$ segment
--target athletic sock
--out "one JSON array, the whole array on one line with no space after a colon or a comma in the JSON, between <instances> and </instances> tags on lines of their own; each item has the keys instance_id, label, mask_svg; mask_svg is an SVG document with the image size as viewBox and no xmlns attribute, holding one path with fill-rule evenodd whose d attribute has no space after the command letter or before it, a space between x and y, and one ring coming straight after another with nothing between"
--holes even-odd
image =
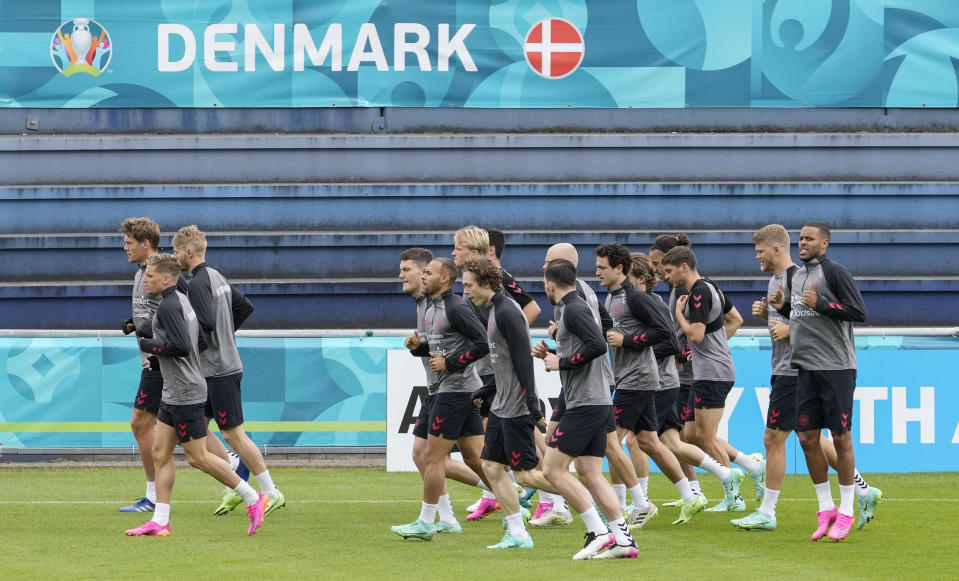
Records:
<instances>
[{"instance_id":1,"label":"athletic sock","mask_svg":"<svg viewBox=\"0 0 959 581\"><path fill-rule=\"evenodd\" d=\"M153 516L151 520L159 525L164 526L169 524L170 510L170 503L156 503Z\"/></svg>"},{"instance_id":2,"label":"athletic sock","mask_svg":"<svg viewBox=\"0 0 959 581\"><path fill-rule=\"evenodd\" d=\"M854 475L855 493L857 498L860 498L868 494L869 486L861 475L858 470L854 470Z\"/></svg>"},{"instance_id":3,"label":"athletic sock","mask_svg":"<svg viewBox=\"0 0 959 581\"><path fill-rule=\"evenodd\" d=\"M496 498L493 492L484 489L482 493L482 498L487 499L495 499Z\"/></svg>"},{"instance_id":4,"label":"athletic sock","mask_svg":"<svg viewBox=\"0 0 959 581\"><path fill-rule=\"evenodd\" d=\"M265 470L264 472L255 476L260 488L260 490L272 498L277 498L278 492L268 470Z\"/></svg>"},{"instance_id":5,"label":"athletic sock","mask_svg":"<svg viewBox=\"0 0 959 581\"><path fill-rule=\"evenodd\" d=\"M591 532L597 535L604 534L608 532L607 528L603 523L596 508L591 506L588 510L580 514L581 519L583 520L589 532Z\"/></svg>"},{"instance_id":6,"label":"athletic sock","mask_svg":"<svg viewBox=\"0 0 959 581\"><path fill-rule=\"evenodd\" d=\"M618 499L620 506L620 510L625 510L627 506L626 497L626 484L612 484L613 491L614 491Z\"/></svg>"},{"instance_id":7,"label":"athletic sock","mask_svg":"<svg viewBox=\"0 0 959 581\"><path fill-rule=\"evenodd\" d=\"M550 504L554 504L554 494L547 492L543 490L539 490L539 503Z\"/></svg>"},{"instance_id":8,"label":"athletic sock","mask_svg":"<svg viewBox=\"0 0 959 581\"><path fill-rule=\"evenodd\" d=\"M645 509L649 509L649 502L644 489L639 485L629 489L629 492L632 499L634 508Z\"/></svg>"},{"instance_id":9,"label":"athletic sock","mask_svg":"<svg viewBox=\"0 0 959 581\"><path fill-rule=\"evenodd\" d=\"M434 523L436 517L437 509L437 504L429 504L423 500L421 511L419 518L422 522L430 524Z\"/></svg>"},{"instance_id":10,"label":"athletic sock","mask_svg":"<svg viewBox=\"0 0 959 581\"><path fill-rule=\"evenodd\" d=\"M228 450L227 452L230 464L231 470L236 470L240 462L240 458L237 454L233 452Z\"/></svg>"},{"instance_id":11,"label":"athletic sock","mask_svg":"<svg viewBox=\"0 0 959 581\"><path fill-rule=\"evenodd\" d=\"M247 506L251 506L257 502L259 498L258 493L250 486L248 482L241 480L238 486L232 489L240 495Z\"/></svg>"},{"instance_id":12,"label":"athletic sock","mask_svg":"<svg viewBox=\"0 0 959 581\"><path fill-rule=\"evenodd\" d=\"M730 476L731 472L729 468L721 464L716 460L706 454L699 467L702 468L715 476L725 482Z\"/></svg>"},{"instance_id":13,"label":"athletic sock","mask_svg":"<svg viewBox=\"0 0 959 581\"><path fill-rule=\"evenodd\" d=\"M683 502L690 502L696 499L697 494L693 492L690 481L685 477L675 483L675 485L681 496Z\"/></svg>"},{"instance_id":14,"label":"athletic sock","mask_svg":"<svg viewBox=\"0 0 959 581\"><path fill-rule=\"evenodd\" d=\"M780 492L779 490L774 490L767 488L765 488L761 505L758 509L760 513L769 518L775 517L777 504Z\"/></svg>"},{"instance_id":15,"label":"athletic sock","mask_svg":"<svg viewBox=\"0 0 959 581\"><path fill-rule=\"evenodd\" d=\"M481 479L478 479L477 483L474 485L484 491L491 492L489 488L486 485Z\"/></svg>"},{"instance_id":16,"label":"athletic sock","mask_svg":"<svg viewBox=\"0 0 959 581\"><path fill-rule=\"evenodd\" d=\"M628 526L623 518L620 518L610 522L610 526L615 537L618 545L627 546L635 544L633 539L630 534Z\"/></svg>"},{"instance_id":17,"label":"athletic sock","mask_svg":"<svg viewBox=\"0 0 959 581\"><path fill-rule=\"evenodd\" d=\"M737 452L737 456L734 460L735 463L743 467L748 472L752 474L758 472L761 468L761 463L754 458L746 455L741 452Z\"/></svg>"},{"instance_id":18,"label":"athletic sock","mask_svg":"<svg viewBox=\"0 0 959 581\"><path fill-rule=\"evenodd\" d=\"M695 496L698 496L702 494L702 490L700 484L698 480L690 480L689 484L692 491Z\"/></svg>"},{"instance_id":19,"label":"athletic sock","mask_svg":"<svg viewBox=\"0 0 959 581\"><path fill-rule=\"evenodd\" d=\"M156 482L147 481L146 486L146 490L145 497L151 502L155 504L157 500L156 491Z\"/></svg>"},{"instance_id":20,"label":"athletic sock","mask_svg":"<svg viewBox=\"0 0 959 581\"><path fill-rule=\"evenodd\" d=\"M569 507L564 497L555 493L553 496L553 510L556 512L565 513L569 513Z\"/></svg>"},{"instance_id":21,"label":"athletic sock","mask_svg":"<svg viewBox=\"0 0 959 581\"><path fill-rule=\"evenodd\" d=\"M440 521L451 523L457 522L449 494L440 495L437 507Z\"/></svg>"},{"instance_id":22,"label":"athletic sock","mask_svg":"<svg viewBox=\"0 0 959 581\"><path fill-rule=\"evenodd\" d=\"M505 517L510 534L515 538L520 539L524 539L528 537L528 533L525 527L524 521L521 513L516 513Z\"/></svg>"},{"instance_id":23,"label":"athletic sock","mask_svg":"<svg viewBox=\"0 0 959 581\"><path fill-rule=\"evenodd\" d=\"M511 481L514 485L518 484L516 480L514 472L510 470L506 472Z\"/></svg>"},{"instance_id":24,"label":"athletic sock","mask_svg":"<svg viewBox=\"0 0 959 581\"><path fill-rule=\"evenodd\" d=\"M648 487L649 477L641 477L637 479L641 488L644 498L648 498Z\"/></svg>"},{"instance_id":25,"label":"athletic sock","mask_svg":"<svg viewBox=\"0 0 959 581\"><path fill-rule=\"evenodd\" d=\"M819 511L829 511L836 507L835 506L831 493L830 482L828 481L814 485L817 495L819 506Z\"/></svg>"},{"instance_id":26,"label":"athletic sock","mask_svg":"<svg viewBox=\"0 0 959 581\"><path fill-rule=\"evenodd\" d=\"M839 513L849 516L853 515L854 500L855 496L854 491L855 485L843 485L839 484L840 502Z\"/></svg>"}]
</instances>

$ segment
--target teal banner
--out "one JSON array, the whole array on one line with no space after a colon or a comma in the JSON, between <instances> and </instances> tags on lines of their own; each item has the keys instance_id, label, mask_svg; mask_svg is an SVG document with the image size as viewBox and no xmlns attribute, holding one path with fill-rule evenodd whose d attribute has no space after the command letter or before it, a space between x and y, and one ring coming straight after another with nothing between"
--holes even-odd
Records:
<instances>
[{"instance_id":1,"label":"teal banner","mask_svg":"<svg viewBox=\"0 0 959 581\"><path fill-rule=\"evenodd\" d=\"M597 107L601 108L764 107L957 107L959 101L959 10L953 0L138 0L48 0L0 3L0 106L41 108L386 107L480 107L484 108Z\"/></svg>"}]
</instances>

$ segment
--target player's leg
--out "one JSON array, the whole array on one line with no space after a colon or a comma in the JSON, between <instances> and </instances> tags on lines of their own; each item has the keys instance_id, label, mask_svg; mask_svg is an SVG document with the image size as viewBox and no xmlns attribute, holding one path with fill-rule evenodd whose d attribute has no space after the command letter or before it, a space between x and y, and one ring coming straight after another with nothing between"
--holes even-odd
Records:
<instances>
[{"instance_id":1,"label":"player's leg","mask_svg":"<svg viewBox=\"0 0 959 581\"><path fill-rule=\"evenodd\" d=\"M856 468L853 475L855 487L854 489L859 511L859 517L856 528L861 529L873 519L875 510L882 497L882 491L878 488L870 485ZM832 440L823 433L820 442L827 459L829 466L838 472L838 457Z\"/></svg>"},{"instance_id":2,"label":"player's leg","mask_svg":"<svg viewBox=\"0 0 959 581\"><path fill-rule=\"evenodd\" d=\"M155 465L152 453L157 415L159 409L162 393L162 377L158 369L156 358L151 357L151 369L143 368L131 416L131 430L137 444L146 479L146 491L143 497L130 505L120 508L120 512L153 512L156 501L156 486Z\"/></svg>"},{"instance_id":3,"label":"player's leg","mask_svg":"<svg viewBox=\"0 0 959 581\"><path fill-rule=\"evenodd\" d=\"M772 429L767 426L764 433L764 445L766 453L766 464L765 487L761 505L755 512L741 519L735 519L731 521L733 525L746 530L775 530L777 526L776 513L776 507L786 469L786 462L785 443L791 431L779 429Z\"/></svg>"},{"instance_id":4,"label":"player's leg","mask_svg":"<svg viewBox=\"0 0 959 581\"><path fill-rule=\"evenodd\" d=\"M169 520L170 514L170 504L175 476L175 468L173 460L173 451L177 443L176 434L172 426L165 423L157 422L151 452L151 457L155 461L154 472L156 479L156 504L152 519L140 527L124 531L127 536L170 536Z\"/></svg>"},{"instance_id":5,"label":"player's leg","mask_svg":"<svg viewBox=\"0 0 959 581\"><path fill-rule=\"evenodd\" d=\"M623 516L614 512L618 506L618 501L609 483L602 474L602 457L584 455L576 458L574 462L577 472L581 481L604 514L615 515L616 518L608 518L611 531L614 537L614 544L608 546L607 551L591 556L602 558L635 558L638 554L638 548L630 533L629 526ZM583 552L590 553L590 547L586 546Z\"/></svg>"},{"instance_id":6,"label":"player's leg","mask_svg":"<svg viewBox=\"0 0 959 581\"><path fill-rule=\"evenodd\" d=\"M853 409L856 374L856 369L820 371L820 391L824 414L824 426L830 430L837 455L837 469L839 485L840 499L837 518L828 535L831 540L843 540L848 534L854 521L855 501L855 457L851 433L853 418ZM821 437L817 443L821 447Z\"/></svg>"}]
</instances>

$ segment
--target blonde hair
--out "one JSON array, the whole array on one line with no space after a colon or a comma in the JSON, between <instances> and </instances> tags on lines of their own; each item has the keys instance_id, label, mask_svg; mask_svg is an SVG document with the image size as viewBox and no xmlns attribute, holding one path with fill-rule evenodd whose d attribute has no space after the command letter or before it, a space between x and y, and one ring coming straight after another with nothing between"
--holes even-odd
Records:
<instances>
[{"instance_id":1,"label":"blonde hair","mask_svg":"<svg viewBox=\"0 0 959 581\"><path fill-rule=\"evenodd\" d=\"M760 229L753 235L752 239L754 244L768 244L788 249L790 245L790 237L786 228L778 224L770 224Z\"/></svg>"},{"instance_id":2,"label":"blonde hair","mask_svg":"<svg viewBox=\"0 0 959 581\"><path fill-rule=\"evenodd\" d=\"M644 290L649 291L653 289L658 282L657 275L650 259L646 254L634 251L631 255L631 265L630 274L638 279L641 276L645 277L644 282Z\"/></svg>"},{"instance_id":3,"label":"blonde hair","mask_svg":"<svg viewBox=\"0 0 959 581\"><path fill-rule=\"evenodd\" d=\"M175 280L178 278L181 270L180 265L175 255L171 254L161 254L157 253L149 257L146 262L147 267L154 267L158 274L169 274Z\"/></svg>"},{"instance_id":4,"label":"blonde hair","mask_svg":"<svg viewBox=\"0 0 959 581\"><path fill-rule=\"evenodd\" d=\"M460 229L454 234L454 244L478 252L481 256L486 256L489 251L489 237L487 231L474 225L470 225Z\"/></svg>"},{"instance_id":5,"label":"blonde hair","mask_svg":"<svg viewBox=\"0 0 959 581\"><path fill-rule=\"evenodd\" d=\"M175 248L180 247L185 247L193 249L196 254L202 256L204 255L207 247L207 242L204 234L194 225L181 227L174 236L172 243Z\"/></svg>"}]
</instances>

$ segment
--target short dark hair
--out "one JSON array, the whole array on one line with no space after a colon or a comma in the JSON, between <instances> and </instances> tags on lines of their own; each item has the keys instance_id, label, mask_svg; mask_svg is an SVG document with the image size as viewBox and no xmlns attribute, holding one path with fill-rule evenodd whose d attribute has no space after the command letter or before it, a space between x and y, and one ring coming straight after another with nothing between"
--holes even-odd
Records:
<instances>
[{"instance_id":1,"label":"short dark hair","mask_svg":"<svg viewBox=\"0 0 959 581\"><path fill-rule=\"evenodd\" d=\"M421 269L427 265L433 260L433 253L427 249L419 247L414 247L408 249L401 254L400 261L414 261Z\"/></svg>"},{"instance_id":2,"label":"short dark hair","mask_svg":"<svg viewBox=\"0 0 959 581\"><path fill-rule=\"evenodd\" d=\"M599 245L595 250L596 257L606 257L611 267L615 269L616 266L622 266L622 275L628 275L630 271L632 261L630 251L626 246L619 243L608 243Z\"/></svg>"},{"instance_id":3,"label":"short dark hair","mask_svg":"<svg viewBox=\"0 0 959 581\"><path fill-rule=\"evenodd\" d=\"M575 287L576 281L576 268L571 261L563 259L556 259L548 263L544 270L544 277L546 281L552 282L562 287Z\"/></svg>"},{"instance_id":4,"label":"short dark hair","mask_svg":"<svg viewBox=\"0 0 959 581\"><path fill-rule=\"evenodd\" d=\"M502 277L500 268L493 263L488 257L476 256L471 256L466 261L463 267L464 272L471 272L480 286L487 288L495 292L499 292L502 288Z\"/></svg>"},{"instance_id":5,"label":"short dark hair","mask_svg":"<svg viewBox=\"0 0 959 581\"><path fill-rule=\"evenodd\" d=\"M450 279L450 283L456 281L458 277L458 271L456 266L454 262L449 258L443 257L434 259L434 260L440 264L442 272L449 275Z\"/></svg>"},{"instance_id":6,"label":"short dark hair","mask_svg":"<svg viewBox=\"0 0 959 581\"><path fill-rule=\"evenodd\" d=\"M685 246L677 246L665 254L661 260L662 264L674 266L680 266L684 263L688 265L690 269L696 269L696 256L690 248Z\"/></svg>"},{"instance_id":7,"label":"short dark hair","mask_svg":"<svg viewBox=\"0 0 959 581\"><path fill-rule=\"evenodd\" d=\"M501 258L505 245L505 236L502 230L494 228L485 228L488 234L490 247L494 248L494 253L497 259Z\"/></svg>"},{"instance_id":8,"label":"short dark hair","mask_svg":"<svg viewBox=\"0 0 959 581\"><path fill-rule=\"evenodd\" d=\"M810 227L817 228L825 239L830 239L830 230L827 224L821 221L809 221L804 224L804 227Z\"/></svg>"},{"instance_id":9,"label":"short dark hair","mask_svg":"<svg viewBox=\"0 0 959 581\"><path fill-rule=\"evenodd\" d=\"M664 254L678 246L691 247L691 242L687 234L681 233L677 235L665 234L657 236L649 250L658 250Z\"/></svg>"}]
</instances>

